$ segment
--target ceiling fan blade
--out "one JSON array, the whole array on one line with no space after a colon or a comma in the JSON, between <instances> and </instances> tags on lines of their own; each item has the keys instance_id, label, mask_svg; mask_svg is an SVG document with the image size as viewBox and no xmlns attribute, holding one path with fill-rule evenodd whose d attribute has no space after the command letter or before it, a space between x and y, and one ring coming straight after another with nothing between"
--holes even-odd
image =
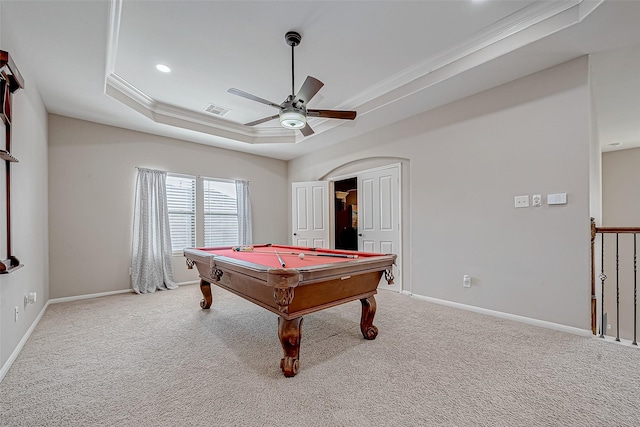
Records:
<instances>
[{"instance_id":1,"label":"ceiling fan blade","mask_svg":"<svg viewBox=\"0 0 640 427\"><path fill-rule=\"evenodd\" d=\"M308 123L307 123L305 127L300 129L301 133L306 137L311 135L315 133L314 132L312 128L310 127Z\"/></svg>"},{"instance_id":2,"label":"ceiling fan blade","mask_svg":"<svg viewBox=\"0 0 640 427\"><path fill-rule=\"evenodd\" d=\"M308 76L296 96L296 100L298 100L305 104L309 102L317 93L323 86L325 84L320 81L314 78L315 77Z\"/></svg>"},{"instance_id":3,"label":"ceiling fan blade","mask_svg":"<svg viewBox=\"0 0 640 427\"><path fill-rule=\"evenodd\" d=\"M353 120L356 118L357 112L355 111L330 110L329 110L307 109L307 117L314 117L329 118L340 119Z\"/></svg>"},{"instance_id":4,"label":"ceiling fan blade","mask_svg":"<svg viewBox=\"0 0 640 427\"><path fill-rule=\"evenodd\" d=\"M280 105L264 99L256 96L235 88L230 88L229 90L228 88L228 93L234 94L251 100L255 101L280 109L281 107Z\"/></svg>"},{"instance_id":5,"label":"ceiling fan blade","mask_svg":"<svg viewBox=\"0 0 640 427\"><path fill-rule=\"evenodd\" d=\"M279 118L279 115L276 115L272 116L264 118L251 122L245 124L245 126L252 126L267 122L268 121L278 118Z\"/></svg>"}]
</instances>

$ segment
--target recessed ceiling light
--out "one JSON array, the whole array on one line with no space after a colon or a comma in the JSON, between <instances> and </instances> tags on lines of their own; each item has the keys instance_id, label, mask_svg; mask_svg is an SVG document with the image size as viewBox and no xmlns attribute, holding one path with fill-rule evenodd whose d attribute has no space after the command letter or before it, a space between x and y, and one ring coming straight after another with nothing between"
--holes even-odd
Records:
<instances>
[{"instance_id":1,"label":"recessed ceiling light","mask_svg":"<svg viewBox=\"0 0 640 427\"><path fill-rule=\"evenodd\" d=\"M157 64L156 67L156 69L162 72L167 73L171 72L171 69L167 66L163 64Z\"/></svg>"},{"instance_id":2,"label":"recessed ceiling light","mask_svg":"<svg viewBox=\"0 0 640 427\"><path fill-rule=\"evenodd\" d=\"M613 147L617 147L622 145L622 143L620 142L616 142L608 144Z\"/></svg>"}]
</instances>

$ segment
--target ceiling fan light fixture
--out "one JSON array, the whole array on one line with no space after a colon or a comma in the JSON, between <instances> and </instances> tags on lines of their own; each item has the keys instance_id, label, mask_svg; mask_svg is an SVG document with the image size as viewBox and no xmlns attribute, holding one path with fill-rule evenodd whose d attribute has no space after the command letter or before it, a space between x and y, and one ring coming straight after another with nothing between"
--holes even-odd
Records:
<instances>
[{"instance_id":1,"label":"ceiling fan light fixture","mask_svg":"<svg viewBox=\"0 0 640 427\"><path fill-rule=\"evenodd\" d=\"M243 124L246 126L254 126L279 118L282 127L288 129L299 130L303 136L307 137L315 133L307 121L307 116L334 119L354 120L357 114L356 111L322 110L319 109L307 110L306 105L324 85L321 81L308 75L300 89L295 95L294 62L294 48L300 43L301 38L300 34L294 31L290 31L285 34L285 40L287 45L291 46L291 93L283 103L278 104L235 88L228 89L229 93L233 94L279 109L279 114L253 121Z\"/></svg>"},{"instance_id":2,"label":"ceiling fan light fixture","mask_svg":"<svg viewBox=\"0 0 640 427\"><path fill-rule=\"evenodd\" d=\"M298 111L283 111L280 115L280 122L282 127L290 129L300 129L306 127L306 117Z\"/></svg>"}]
</instances>

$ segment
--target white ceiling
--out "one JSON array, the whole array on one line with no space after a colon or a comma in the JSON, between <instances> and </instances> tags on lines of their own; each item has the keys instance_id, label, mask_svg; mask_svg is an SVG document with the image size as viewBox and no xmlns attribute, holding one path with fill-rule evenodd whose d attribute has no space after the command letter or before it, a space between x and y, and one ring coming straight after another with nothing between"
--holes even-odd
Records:
<instances>
[{"instance_id":1,"label":"white ceiling","mask_svg":"<svg viewBox=\"0 0 640 427\"><path fill-rule=\"evenodd\" d=\"M2 40L9 38L16 51L10 52L25 75L26 85L37 85L48 112L219 147L283 159L291 159L587 53L594 53L592 64L594 94L600 140L604 150L613 149L610 143L623 142L622 148L640 146L640 1L524 1L461 0L425 1L91 1L2 1ZM301 32L302 42L295 50L296 92L308 74L326 84L309 103L309 108L357 110L356 121L309 119L316 134L305 138L299 132L282 129L276 120L251 128L242 124L278 113L274 108L227 93L231 86L280 104L291 91L291 48L284 42L284 34L291 30ZM211 103L231 110L222 118L203 110ZM157 62L170 66L173 72L164 75L155 69Z\"/></svg>"}]
</instances>

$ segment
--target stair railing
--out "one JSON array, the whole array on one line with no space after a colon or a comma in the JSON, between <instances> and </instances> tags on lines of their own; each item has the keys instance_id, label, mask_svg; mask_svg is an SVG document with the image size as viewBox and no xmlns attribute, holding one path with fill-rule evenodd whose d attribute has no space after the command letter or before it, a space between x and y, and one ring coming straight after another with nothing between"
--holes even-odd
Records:
<instances>
[{"instance_id":1,"label":"stair railing","mask_svg":"<svg viewBox=\"0 0 640 427\"><path fill-rule=\"evenodd\" d=\"M607 326L605 304L605 283L608 277L605 273L605 235L615 235L615 293L616 335L615 340L620 342L620 317L621 289L631 287L628 283L621 284L621 253L626 255L627 250L620 250L620 235L631 235L633 246L633 324L633 336L632 345L637 345L637 275L638 271L637 262L637 236L640 232L640 227L597 227L594 218L591 218L591 323L593 335L597 335L597 304L595 267L596 261L595 241L597 234L601 235L599 252L600 270L599 278L601 286L600 291L600 337L604 339Z\"/></svg>"}]
</instances>

